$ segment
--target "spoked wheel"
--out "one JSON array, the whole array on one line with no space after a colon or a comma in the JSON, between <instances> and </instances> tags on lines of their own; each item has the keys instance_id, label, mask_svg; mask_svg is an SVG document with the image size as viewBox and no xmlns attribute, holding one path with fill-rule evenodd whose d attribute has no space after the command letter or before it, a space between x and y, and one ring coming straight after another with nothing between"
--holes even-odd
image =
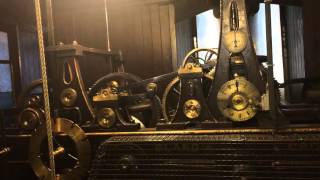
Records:
<instances>
[{"instance_id":1,"label":"spoked wheel","mask_svg":"<svg viewBox=\"0 0 320 180\"><path fill-rule=\"evenodd\" d=\"M194 64L194 65L202 67L204 73L204 77L202 79L202 84L204 95L207 96L209 89L211 83L214 78L216 63L217 53L213 49L203 48L196 48L188 53L184 59L182 65L183 67L190 63ZM171 122L175 116L179 104L181 92L181 86L179 77L177 77L168 84L164 92L162 99L162 113L164 118L166 122Z\"/></svg>"},{"instance_id":2,"label":"spoked wheel","mask_svg":"<svg viewBox=\"0 0 320 180\"><path fill-rule=\"evenodd\" d=\"M107 115L113 114L112 119L116 116L122 124L142 122L142 124L148 127L155 126L157 118L159 120L160 112L158 105L159 101L156 96L151 96L148 92L148 88L144 87L140 87L130 88L130 84L136 83L142 80L138 77L128 73L111 73L99 79L92 87L89 91L89 98L94 100L94 96L98 95L102 98L107 102L116 101L116 108L112 109L108 108L103 108L101 113L99 110L97 113L97 120L99 125L103 127L105 124L106 129L110 127L115 123L114 120L110 126L106 124L102 122L108 119L109 124L111 118L98 118Z\"/></svg>"},{"instance_id":3,"label":"spoked wheel","mask_svg":"<svg viewBox=\"0 0 320 180\"><path fill-rule=\"evenodd\" d=\"M192 50L185 56L185 57L182 64L183 68L186 64L191 63L202 67L206 78L213 79L214 77L215 69L217 61L217 56L218 56L217 52L213 49L207 48L196 48Z\"/></svg>"},{"instance_id":4,"label":"spoked wheel","mask_svg":"<svg viewBox=\"0 0 320 180\"><path fill-rule=\"evenodd\" d=\"M178 108L181 92L181 87L179 78L177 77L169 83L164 92L162 99L162 110L163 116L166 122L171 122L173 119L175 115Z\"/></svg>"}]
</instances>

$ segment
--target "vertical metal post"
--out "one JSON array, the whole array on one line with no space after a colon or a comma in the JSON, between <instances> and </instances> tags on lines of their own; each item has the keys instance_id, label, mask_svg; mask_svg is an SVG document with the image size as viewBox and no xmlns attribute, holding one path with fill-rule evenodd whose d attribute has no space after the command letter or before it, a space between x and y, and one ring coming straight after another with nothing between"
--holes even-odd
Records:
<instances>
[{"instance_id":1,"label":"vertical metal post","mask_svg":"<svg viewBox=\"0 0 320 180\"><path fill-rule=\"evenodd\" d=\"M273 0L265 0L265 10L266 30L266 34L267 52L268 72L268 78L267 76L268 84L269 97L270 113L270 117L274 123L275 124L276 117L275 98L274 78L273 67L273 62L272 43L272 38L271 19L271 10L270 5L272 1Z\"/></svg>"},{"instance_id":2,"label":"vertical metal post","mask_svg":"<svg viewBox=\"0 0 320 180\"><path fill-rule=\"evenodd\" d=\"M40 0L34 0L35 6L36 23L38 40L39 50L40 60L41 74L43 85L43 94L44 98L45 116L46 122L47 136L48 144L49 156L51 173L50 175L50 179L55 180L55 164L53 152L53 141L52 128L50 112L49 92L47 75L46 63L45 54L45 50L43 36L43 31L42 22L41 11Z\"/></svg>"},{"instance_id":3,"label":"vertical metal post","mask_svg":"<svg viewBox=\"0 0 320 180\"><path fill-rule=\"evenodd\" d=\"M47 26L48 42L49 46L51 46L55 45L54 27L53 18L52 5L52 1L50 0L46 0L46 6L47 22Z\"/></svg>"},{"instance_id":4,"label":"vertical metal post","mask_svg":"<svg viewBox=\"0 0 320 180\"><path fill-rule=\"evenodd\" d=\"M106 23L105 21L106 29L106 44L107 42L106 46L108 47L106 47L109 52L111 51L110 38L109 28L109 24L108 9L108 0L104 0L104 5L105 15L105 19Z\"/></svg>"}]
</instances>

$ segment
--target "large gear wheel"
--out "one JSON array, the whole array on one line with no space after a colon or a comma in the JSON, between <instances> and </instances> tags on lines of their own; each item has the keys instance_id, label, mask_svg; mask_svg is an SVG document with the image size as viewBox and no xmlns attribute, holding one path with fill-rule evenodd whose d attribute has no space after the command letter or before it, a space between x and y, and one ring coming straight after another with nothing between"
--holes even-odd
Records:
<instances>
[{"instance_id":1,"label":"large gear wheel","mask_svg":"<svg viewBox=\"0 0 320 180\"><path fill-rule=\"evenodd\" d=\"M185 57L183 61L182 66L183 67L190 63L194 64L196 66L202 66L204 74L204 78L202 78L202 83L204 94L207 95L210 85L211 81L214 79L216 63L217 54L214 49L206 48L195 48L188 53ZM163 94L161 103L162 107L162 112L164 119L167 123L172 121L176 113L177 109L179 105L181 86L179 77L176 77L167 85Z\"/></svg>"},{"instance_id":2,"label":"large gear wheel","mask_svg":"<svg viewBox=\"0 0 320 180\"><path fill-rule=\"evenodd\" d=\"M18 121L18 125L22 130L31 131L41 124L44 119L44 109L42 91L42 81L43 80L39 79L38 80L32 81L20 94L18 98L17 105L21 110L19 114Z\"/></svg>"},{"instance_id":3,"label":"large gear wheel","mask_svg":"<svg viewBox=\"0 0 320 180\"><path fill-rule=\"evenodd\" d=\"M112 73L105 76L96 81L92 87L90 88L88 97L92 100L94 95L101 93L106 90L108 92L115 95L123 94L127 94L127 99L125 103L120 104L119 108L115 109L115 114L117 114L120 121L124 124L137 122L137 120L141 122L148 127L154 127L158 119L160 119L160 109L159 111L160 104L158 96L149 97L148 92L148 87L141 87L129 88L130 84L136 83L141 81L141 78L131 74L119 72L120 73ZM127 122L123 119L129 119L129 122Z\"/></svg>"},{"instance_id":4,"label":"large gear wheel","mask_svg":"<svg viewBox=\"0 0 320 180\"><path fill-rule=\"evenodd\" d=\"M162 101L161 106L162 104L162 111L164 119L167 122L171 122L176 113L178 107L179 99L180 101L181 90L180 79L177 77L171 81L167 86L163 94ZM168 103L169 99L171 100L170 104Z\"/></svg>"},{"instance_id":5,"label":"large gear wheel","mask_svg":"<svg viewBox=\"0 0 320 180\"><path fill-rule=\"evenodd\" d=\"M78 125L71 121L67 119L62 118L58 118L53 121L52 128L53 133L54 155L55 156L57 179L66 180L77 180L81 179L86 176L86 174L89 168L91 157L91 151L90 144L85 133ZM41 179L47 180L51 179L49 165L48 151L48 147L46 139L46 129L45 124L38 127L31 137L29 145L29 159L31 163L31 166L36 175Z\"/></svg>"},{"instance_id":6,"label":"large gear wheel","mask_svg":"<svg viewBox=\"0 0 320 180\"><path fill-rule=\"evenodd\" d=\"M28 101L30 100L29 96L37 89L41 89L42 92L42 80L40 79L36 80L35 80L30 83L27 87L23 89L21 93L20 93L18 97L17 104L19 108L22 108L28 105L29 103Z\"/></svg>"}]
</instances>

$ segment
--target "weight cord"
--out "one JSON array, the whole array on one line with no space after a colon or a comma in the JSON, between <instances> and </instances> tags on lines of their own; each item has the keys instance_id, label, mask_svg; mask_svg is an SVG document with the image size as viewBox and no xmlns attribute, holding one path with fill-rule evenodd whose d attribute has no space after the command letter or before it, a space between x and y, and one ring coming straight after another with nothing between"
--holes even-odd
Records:
<instances>
[{"instance_id":1,"label":"weight cord","mask_svg":"<svg viewBox=\"0 0 320 180\"><path fill-rule=\"evenodd\" d=\"M45 115L46 125L48 144L49 157L50 163L51 177L50 179L54 180L55 178L55 164L53 152L53 139L51 123L50 110L49 94L48 89L48 83L46 65L45 52L43 36L42 22L41 13L40 0L34 0L35 4L36 25L37 31L39 49L40 61L41 73L43 88L44 103L45 111Z\"/></svg>"}]
</instances>

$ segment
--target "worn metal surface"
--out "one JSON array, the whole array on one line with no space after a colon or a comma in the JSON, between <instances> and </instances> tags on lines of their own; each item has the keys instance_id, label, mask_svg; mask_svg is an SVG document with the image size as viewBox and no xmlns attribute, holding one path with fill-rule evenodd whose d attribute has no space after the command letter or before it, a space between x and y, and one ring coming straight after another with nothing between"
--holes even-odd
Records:
<instances>
[{"instance_id":1,"label":"worn metal surface","mask_svg":"<svg viewBox=\"0 0 320 180\"><path fill-rule=\"evenodd\" d=\"M320 145L320 135L317 133L294 133L289 131L281 133L266 133L255 131L241 134L233 132L229 134L191 134L143 135L136 135L130 136L126 135L114 136L108 139L101 144L93 161L89 177L89 179L126 179L131 178L148 179L152 178L191 179L197 178L204 179L208 178L219 179L293 179L308 180L320 178L320 163L319 159Z\"/></svg>"},{"instance_id":2,"label":"worn metal surface","mask_svg":"<svg viewBox=\"0 0 320 180\"><path fill-rule=\"evenodd\" d=\"M73 122L69 120L61 118L59 118L54 121L52 128L53 134L53 138L54 142L52 146L53 150L52 154L56 159L58 154L65 154L64 158L68 157L73 159L76 161L76 165L72 167L67 167L64 172L55 174L61 179L80 179L85 176L90 164L91 158L91 149L90 144L83 130L77 125ZM51 179L51 171L45 162L46 160L45 150L42 148L45 143L46 136L46 132L43 124L35 132L30 138L29 149L29 160L31 163L32 168L35 173L40 179L44 179L48 180ZM57 137L60 136L64 136L72 139L72 143L68 144L61 144L60 140L58 144ZM72 147L73 143L76 149L76 153L71 153L71 149L67 149ZM54 168L56 170L58 163L56 162ZM56 154L56 156L53 155Z\"/></svg>"}]
</instances>

